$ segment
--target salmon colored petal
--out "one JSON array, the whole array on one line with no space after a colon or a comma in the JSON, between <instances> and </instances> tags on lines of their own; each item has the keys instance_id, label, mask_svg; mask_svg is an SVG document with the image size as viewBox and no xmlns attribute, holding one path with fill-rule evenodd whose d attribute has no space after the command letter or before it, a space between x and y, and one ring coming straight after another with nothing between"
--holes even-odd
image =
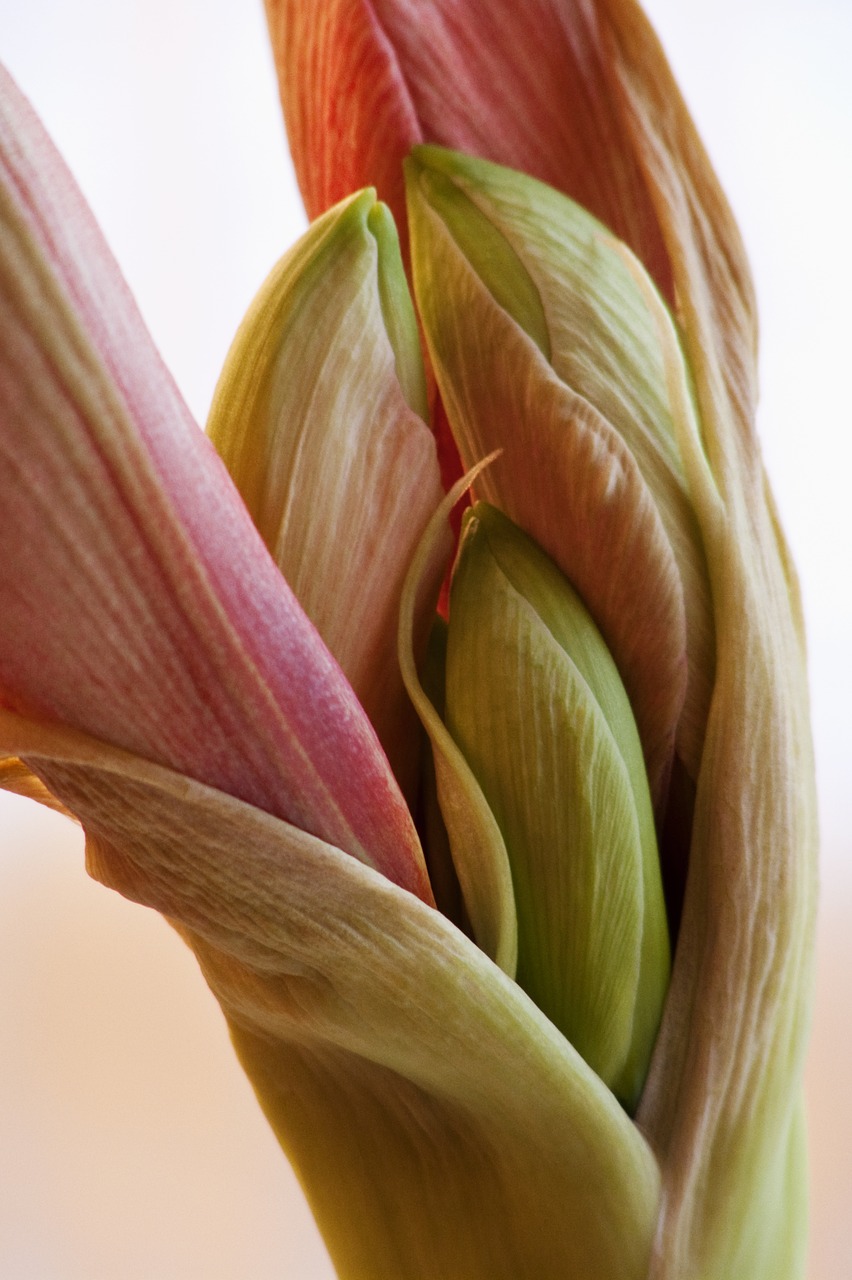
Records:
<instances>
[{"instance_id":1,"label":"salmon colored petal","mask_svg":"<svg viewBox=\"0 0 852 1280\"><path fill-rule=\"evenodd\" d=\"M0 749L34 761L40 771L62 782L89 831L88 869L104 883L167 914L193 949L231 1025L238 1053L278 1138L297 1168L341 1277L435 1280L537 1280L584 1275L599 1280L644 1280L658 1206L659 1170L644 1138L599 1079L524 993L444 917L339 850L235 799L77 734L27 723L0 710Z\"/></svg>"},{"instance_id":2,"label":"salmon colored petal","mask_svg":"<svg viewBox=\"0 0 852 1280\"><path fill-rule=\"evenodd\" d=\"M474 0L331 0L319 6L297 0L265 0L294 161L312 214L354 188L374 182L404 229L400 166L410 146L419 141L435 142L496 161L546 181L590 210L635 252L669 303L676 305L705 424L721 412L730 416L750 464L756 465L753 424L756 395L756 314L753 287L739 232L657 38L636 0L491 0L487 5ZM707 445L714 468L726 465L709 432Z\"/></svg>"},{"instance_id":3,"label":"salmon colored petal","mask_svg":"<svg viewBox=\"0 0 852 1280\"><path fill-rule=\"evenodd\" d=\"M402 159L423 136L397 56L371 0L334 0L330 3L305 3L301 0L267 0L266 9L291 151L309 218L313 219L357 189L372 185L394 213L403 244L407 245Z\"/></svg>"},{"instance_id":4,"label":"salmon colored petal","mask_svg":"<svg viewBox=\"0 0 852 1280\"><path fill-rule=\"evenodd\" d=\"M215 451L192 421L158 356L80 194L28 105L5 75L0 83L0 617L0 698L5 705L50 716L228 791L343 847L427 899L431 895L412 822L373 731L347 683L269 556Z\"/></svg>"},{"instance_id":5,"label":"salmon colored petal","mask_svg":"<svg viewBox=\"0 0 852 1280\"><path fill-rule=\"evenodd\" d=\"M238 488L269 551L346 676L376 730L405 794L414 801L420 740L417 719L404 688L396 652L396 634L403 580L417 542L443 495L433 437L424 419L428 412L418 330L390 214L368 190L341 203L319 219L272 271L242 324L228 356L211 410L208 432ZM424 650L442 572L439 566L432 592L425 591L415 627L415 652Z\"/></svg>"},{"instance_id":6,"label":"salmon colored petal","mask_svg":"<svg viewBox=\"0 0 852 1280\"><path fill-rule=\"evenodd\" d=\"M339 0L309 5L300 0L265 0L291 148L310 214L317 213L348 190L373 183L401 224L405 211L400 180L401 162L415 141L435 142L519 169L564 191L593 212L635 251L668 296L672 278L655 211L620 102L610 93L605 5L566 0L430 0Z\"/></svg>"}]
</instances>

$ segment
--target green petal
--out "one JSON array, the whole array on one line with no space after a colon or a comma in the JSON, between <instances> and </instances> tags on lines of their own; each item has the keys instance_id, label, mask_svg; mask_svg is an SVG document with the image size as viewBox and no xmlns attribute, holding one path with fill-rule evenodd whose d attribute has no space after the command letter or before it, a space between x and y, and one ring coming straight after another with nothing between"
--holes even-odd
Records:
<instances>
[{"instance_id":1,"label":"green petal","mask_svg":"<svg viewBox=\"0 0 852 1280\"><path fill-rule=\"evenodd\" d=\"M397 230L391 213L387 205L377 201L367 215L367 227L376 240L378 248L377 270L379 298L387 336L394 353L396 374L407 403L428 425L429 413L427 389L416 316L404 273Z\"/></svg>"},{"instance_id":2,"label":"green petal","mask_svg":"<svg viewBox=\"0 0 852 1280\"><path fill-rule=\"evenodd\" d=\"M635 724L617 670L586 608L552 562L496 509L478 503L468 519L453 580L448 641L446 719L501 827L511 865L519 918L518 981L629 1108L634 1108L643 1084L666 993L669 969L668 940L650 798Z\"/></svg>"},{"instance_id":3,"label":"green petal","mask_svg":"<svg viewBox=\"0 0 852 1280\"><path fill-rule=\"evenodd\" d=\"M438 169L423 162L433 153L431 148L417 148L405 163L407 181L418 185L430 206L441 218L472 267L487 283L495 299L537 345L546 359L551 357L549 329L540 295L521 259L495 225L462 190Z\"/></svg>"},{"instance_id":4,"label":"green petal","mask_svg":"<svg viewBox=\"0 0 852 1280\"><path fill-rule=\"evenodd\" d=\"M472 938L473 934L454 863L449 836L441 810L433 751L429 749L423 752L421 760L421 782L418 807L424 852L431 886L438 909ZM438 721L443 719L447 636L447 625L443 618L436 615L430 634L425 656L419 670L423 694L433 708ZM514 973L515 955L506 970Z\"/></svg>"}]
</instances>

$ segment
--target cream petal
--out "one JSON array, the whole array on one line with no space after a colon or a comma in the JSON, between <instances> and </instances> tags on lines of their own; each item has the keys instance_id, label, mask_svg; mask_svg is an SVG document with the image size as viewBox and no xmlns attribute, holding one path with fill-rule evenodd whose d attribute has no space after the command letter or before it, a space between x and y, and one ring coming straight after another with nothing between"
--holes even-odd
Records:
<instances>
[{"instance_id":1,"label":"cream petal","mask_svg":"<svg viewBox=\"0 0 852 1280\"><path fill-rule=\"evenodd\" d=\"M88 830L90 870L107 884L168 914L192 947L233 1029L235 1044L277 1134L296 1164L341 1276L417 1276L424 1280L538 1280L545 1275L587 1274L606 1280L643 1280L657 1211L658 1171L645 1141L595 1075L513 982L443 917L341 851L222 793L66 730L48 729L0 712L0 749L26 759L60 790Z\"/></svg>"},{"instance_id":2,"label":"cream petal","mask_svg":"<svg viewBox=\"0 0 852 1280\"><path fill-rule=\"evenodd\" d=\"M299 601L341 667L375 729L405 793L413 800L417 769L418 724L402 682L395 648L399 601L408 564L428 520L443 496L433 437L423 418L428 413L418 331L390 215L370 191L351 197L316 222L273 271L256 298L232 345L215 396L207 429L268 548ZM425 591L415 627L415 651L422 654L442 574L437 566L431 592Z\"/></svg>"},{"instance_id":3,"label":"cream petal","mask_svg":"<svg viewBox=\"0 0 852 1280\"><path fill-rule=\"evenodd\" d=\"M798 592L790 587L791 567L761 466L742 466L740 433L729 417L709 454L723 460L710 471L703 453L689 460L696 510L707 552L717 636L717 675L699 781L680 943L669 999L640 1112L641 1124L663 1157L667 1190L652 1268L654 1280L673 1280L690 1273L699 1257L708 1278L747 1274L759 1280L802 1272L807 1193L800 1111L802 1072L812 988L817 836L813 757ZM682 358L673 334L668 331L669 364Z\"/></svg>"}]
</instances>

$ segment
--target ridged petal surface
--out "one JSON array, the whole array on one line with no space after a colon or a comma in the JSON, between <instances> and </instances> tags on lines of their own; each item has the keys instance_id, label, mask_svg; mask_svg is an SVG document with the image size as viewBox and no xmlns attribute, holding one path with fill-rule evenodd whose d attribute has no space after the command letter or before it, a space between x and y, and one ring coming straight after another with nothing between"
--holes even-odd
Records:
<instances>
[{"instance_id":1,"label":"ridged petal surface","mask_svg":"<svg viewBox=\"0 0 852 1280\"><path fill-rule=\"evenodd\" d=\"M541 349L495 298L419 187L416 169L411 168L411 223L416 294L441 392L464 461L469 465L497 447L503 453L477 480L477 494L500 508L551 556L579 592L603 634L621 674L637 719L655 802L664 795L688 678L683 588L674 554L652 491L624 439L594 404L562 381Z\"/></svg>"}]
</instances>

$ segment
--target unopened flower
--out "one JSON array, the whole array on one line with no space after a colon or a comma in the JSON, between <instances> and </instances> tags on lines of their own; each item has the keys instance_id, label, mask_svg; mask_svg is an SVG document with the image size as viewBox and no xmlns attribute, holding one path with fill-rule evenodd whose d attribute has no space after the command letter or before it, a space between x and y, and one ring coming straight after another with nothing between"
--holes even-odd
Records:
<instances>
[{"instance_id":1,"label":"unopened flower","mask_svg":"<svg viewBox=\"0 0 852 1280\"><path fill-rule=\"evenodd\" d=\"M799 1099L813 915L813 794L799 599L753 437L754 327L749 278L736 232L655 41L632 3L477 4L269 0L290 133L314 225L272 273L234 341L208 425L224 464L190 421L63 166L10 82L0 81L0 782L71 811L85 825L89 869L104 882L166 914L194 949L265 1111L299 1174L342 1277L795 1277L802 1266L804 1200ZM434 611L450 548L447 513L471 481L479 501L464 522L445 622ZM423 368L406 262L429 359ZM442 501L443 479L473 469Z\"/></svg>"},{"instance_id":2,"label":"unopened flower","mask_svg":"<svg viewBox=\"0 0 852 1280\"><path fill-rule=\"evenodd\" d=\"M647 724L670 725L678 697L675 652L685 632L689 667L670 780L661 851L675 920L686 883L668 1006L637 1119L661 1163L663 1189L651 1267L653 1276L799 1275L803 1266L804 1160L799 1096L811 985L816 844L813 772L799 590L762 465L755 430L757 325L751 279L738 231L655 35L634 0L537 0L520 8L509 0L432 0L424 6L404 0L331 0L314 12L291 0L266 0L291 148L310 212L337 196L336 184L373 182L401 220L405 215L403 161L418 143L437 143L520 170L570 196L635 254L599 252L609 236L592 237L598 306L561 289L579 266L569 243L562 264L554 236L545 273L539 269L549 219L534 216L556 199L539 191L527 222L524 208L495 210L493 185L465 188L463 160L450 177L497 232L498 269L482 272L485 241L453 260L417 256L417 226L452 241L453 229L421 182L413 211L413 265L421 309L443 309L429 339L439 383L464 460L497 442L516 451L512 465L484 473L480 490L503 504L557 558L570 555L588 604L620 666L639 723L654 794L658 769ZM632 352L590 390L584 340L614 308L616 323L634 332L638 290L651 317L643 336L658 331L657 365L665 384L677 451L658 457L654 501L680 576L685 608L679 623L661 551L648 558L653 520L637 495L666 434L642 441L649 403ZM621 482L643 519L644 537L608 538L604 502L595 523L585 519L595 492L589 465L567 469L569 444L534 434L539 469L517 465L536 417L530 384L549 393L548 422L574 398L574 421L588 454L629 447ZM453 308L466 339L446 338L445 287L474 294L475 315ZM629 668L656 645L663 660L636 682ZM452 454L444 413L435 419L442 459ZM643 591L652 631L630 624ZM510 399L503 415L492 396L494 378ZM489 413L476 412L469 390L488 395ZM609 590L626 600L606 623ZM636 556L659 567L652 579L635 569ZM561 519L566 535L558 551L550 538ZM535 287L500 289L522 275ZM633 284L611 286L625 269ZM519 362L529 378L519 390Z\"/></svg>"}]
</instances>

